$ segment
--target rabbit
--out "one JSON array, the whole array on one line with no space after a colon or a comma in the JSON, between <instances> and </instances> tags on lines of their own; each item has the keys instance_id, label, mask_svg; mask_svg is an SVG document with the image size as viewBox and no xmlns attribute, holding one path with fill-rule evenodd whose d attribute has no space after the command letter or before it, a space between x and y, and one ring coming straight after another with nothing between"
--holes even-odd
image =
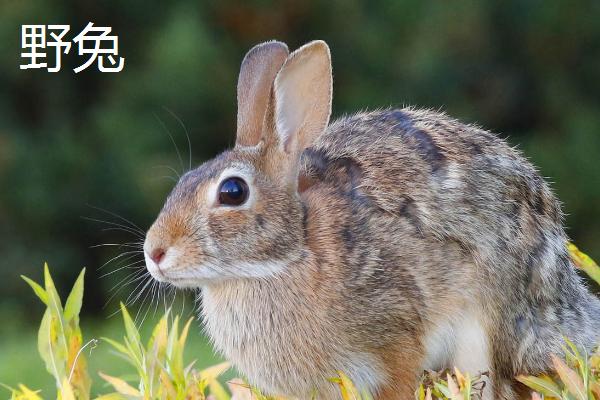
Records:
<instances>
[{"instance_id":1,"label":"rabbit","mask_svg":"<svg viewBox=\"0 0 600 400\"><path fill-rule=\"evenodd\" d=\"M180 288L201 288L203 324L213 344L252 384L267 394L299 399L338 399L338 390L328 379L343 371L359 389L380 400L412 399L422 371L454 367L474 375L487 372L483 398L513 400L526 393L513 378L518 374L537 374L548 370L550 354L562 354L565 335L577 345L589 349L596 344L600 330L600 301L591 295L578 276L568 253L559 202L530 162L498 136L472 125L466 125L439 112L409 108L391 108L345 116L329 124L332 98L331 53L325 41L312 41L289 54L286 44L274 40L254 46L242 61L237 90L238 105L236 146L182 176L146 236L144 247L147 269L154 278Z\"/></svg>"}]
</instances>

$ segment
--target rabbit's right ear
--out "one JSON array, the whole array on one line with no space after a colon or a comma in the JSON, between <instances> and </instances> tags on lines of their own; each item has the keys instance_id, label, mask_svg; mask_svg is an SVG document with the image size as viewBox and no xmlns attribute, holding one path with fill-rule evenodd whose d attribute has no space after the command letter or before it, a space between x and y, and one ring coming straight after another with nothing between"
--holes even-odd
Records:
<instances>
[{"instance_id":1,"label":"rabbit's right ear","mask_svg":"<svg viewBox=\"0 0 600 400\"><path fill-rule=\"evenodd\" d=\"M255 146L260 142L263 131L266 112L270 102L271 90L276 76L289 55L289 51L286 44L276 41L270 41L255 46L248 52L242 62L238 81L237 94L238 105L236 145L245 146Z\"/></svg>"},{"instance_id":2,"label":"rabbit's right ear","mask_svg":"<svg viewBox=\"0 0 600 400\"><path fill-rule=\"evenodd\" d=\"M328 124L331 112L332 90L332 72L330 50L325 41L315 40L299 48L290 55L277 75L273 86L275 107L274 114L274 119L276 130L280 145L293 163L298 160L303 150L313 144L317 137L323 133Z\"/></svg>"}]
</instances>

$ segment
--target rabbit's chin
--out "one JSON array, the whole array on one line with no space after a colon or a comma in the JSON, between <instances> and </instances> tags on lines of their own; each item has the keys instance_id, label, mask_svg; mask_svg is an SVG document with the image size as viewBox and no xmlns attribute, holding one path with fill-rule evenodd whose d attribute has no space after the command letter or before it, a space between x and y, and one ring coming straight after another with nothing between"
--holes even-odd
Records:
<instances>
[{"instance_id":1,"label":"rabbit's chin","mask_svg":"<svg viewBox=\"0 0 600 400\"><path fill-rule=\"evenodd\" d=\"M266 279L273 278L283 273L286 269L288 262L275 260L256 262L243 262L221 266L207 264L183 267L176 265L170 260L166 260L159 265L152 260L146 257L146 268L154 279L160 282L164 282L169 283L179 288L199 288L212 284L227 281L250 279Z\"/></svg>"}]
</instances>

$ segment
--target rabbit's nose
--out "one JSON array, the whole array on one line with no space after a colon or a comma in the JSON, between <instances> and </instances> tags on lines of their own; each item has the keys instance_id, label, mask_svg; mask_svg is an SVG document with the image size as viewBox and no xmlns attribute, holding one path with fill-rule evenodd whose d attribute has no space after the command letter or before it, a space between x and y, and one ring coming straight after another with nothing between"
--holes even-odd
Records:
<instances>
[{"instance_id":1,"label":"rabbit's nose","mask_svg":"<svg viewBox=\"0 0 600 400\"><path fill-rule=\"evenodd\" d=\"M158 265L164 258L165 254L165 250L161 248L157 248L153 250L152 250L150 254L150 258Z\"/></svg>"}]
</instances>

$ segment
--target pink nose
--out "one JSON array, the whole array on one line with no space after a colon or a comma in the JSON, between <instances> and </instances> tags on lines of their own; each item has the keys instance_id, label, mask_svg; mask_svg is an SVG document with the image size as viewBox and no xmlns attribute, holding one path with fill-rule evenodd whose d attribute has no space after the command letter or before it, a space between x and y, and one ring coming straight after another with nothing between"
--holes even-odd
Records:
<instances>
[{"instance_id":1,"label":"pink nose","mask_svg":"<svg viewBox=\"0 0 600 400\"><path fill-rule=\"evenodd\" d=\"M165 251L161 248L156 248L158 249L155 249L151 252L150 257L157 265L163 260L165 255Z\"/></svg>"}]
</instances>

